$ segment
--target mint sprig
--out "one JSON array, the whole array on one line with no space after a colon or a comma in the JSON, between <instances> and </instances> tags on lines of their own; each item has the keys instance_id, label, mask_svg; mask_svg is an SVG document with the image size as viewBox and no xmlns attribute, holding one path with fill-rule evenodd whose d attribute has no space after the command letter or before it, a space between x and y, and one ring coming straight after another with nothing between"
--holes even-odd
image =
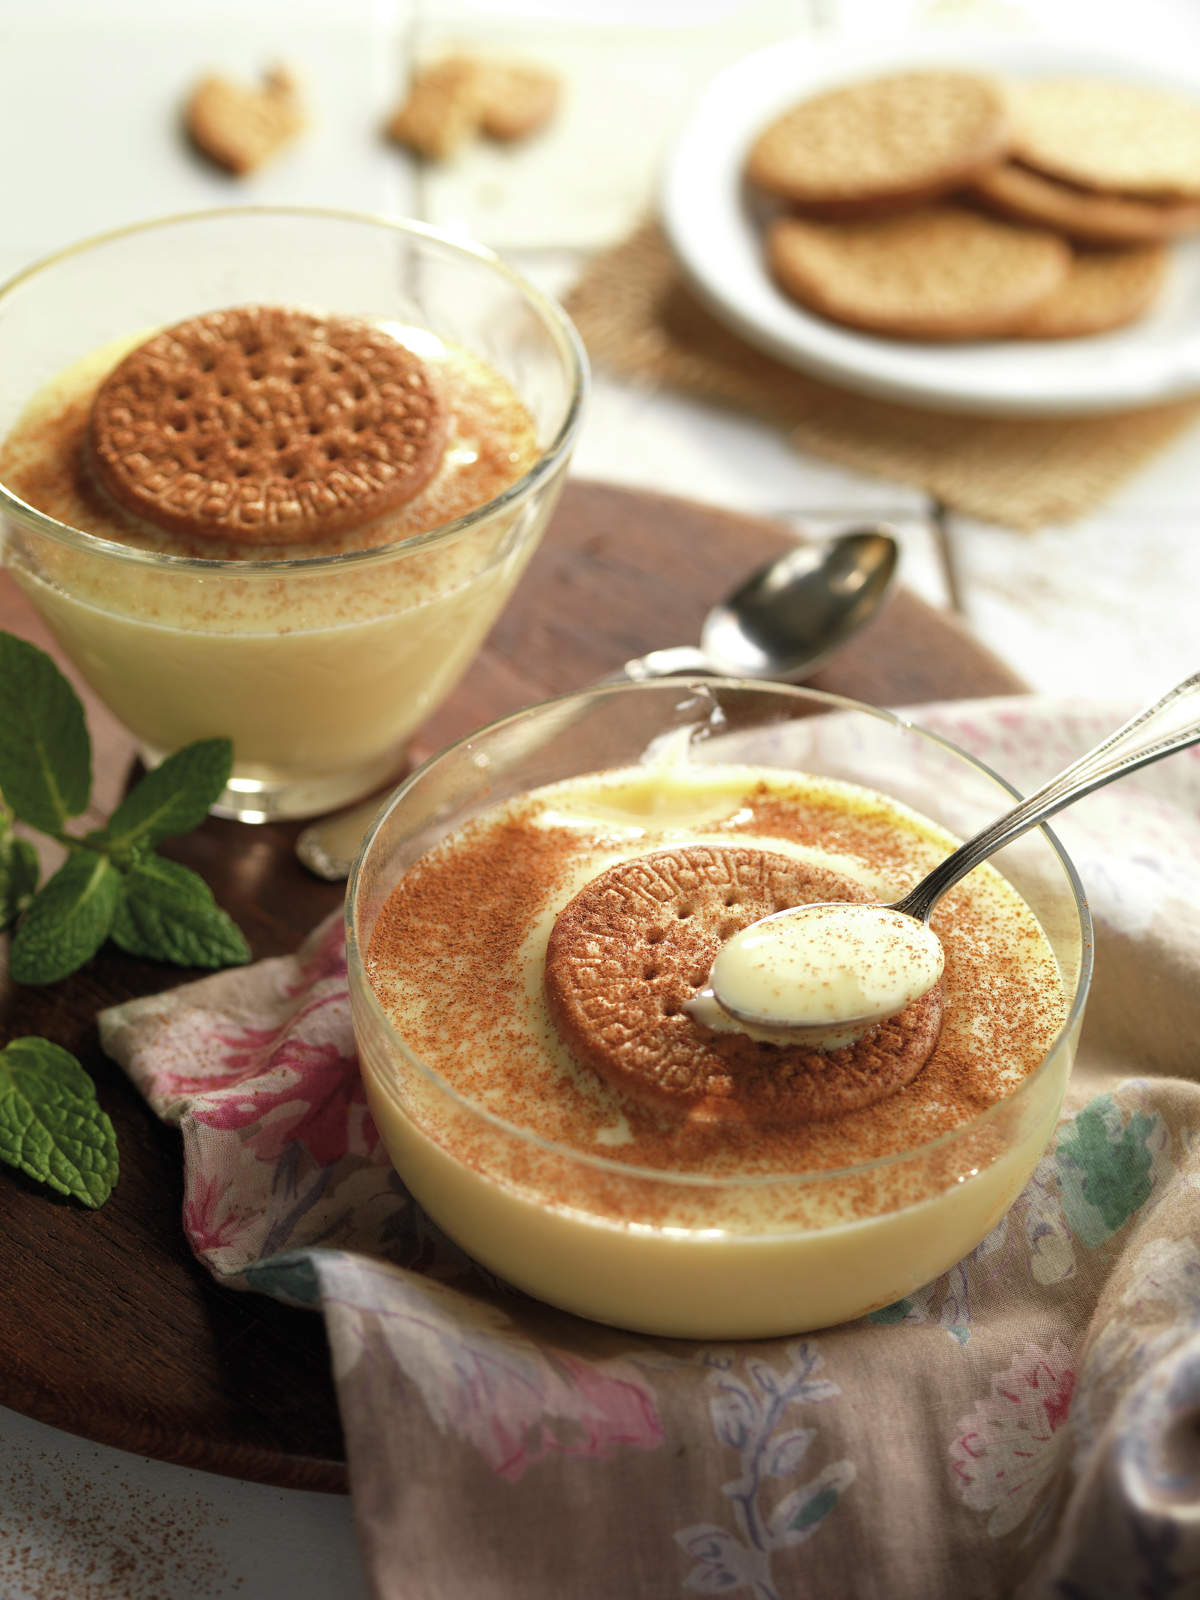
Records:
<instances>
[{"instance_id":1,"label":"mint sprig","mask_svg":"<svg viewBox=\"0 0 1200 1600\"><path fill-rule=\"evenodd\" d=\"M64 1194L73 1196L92 1208L102 1205L115 1184L119 1170L116 1140L112 1123L99 1104L93 1082L73 1055L59 1046L34 1036L12 1040L0 1053L0 1159Z\"/></svg>"},{"instance_id":2,"label":"mint sprig","mask_svg":"<svg viewBox=\"0 0 1200 1600\"><path fill-rule=\"evenodd\" d=\"M47 655L30 642L0 631L0 790L15 816L48 834L56 835L69 819L86 809L91 791L91 746L82 706L71 686Z\"/></svg>"},{"instance_id":3,"label":"mint sprig","mask_svg":"<svg viewBox=\"0 0 1200 1600\"><path fill-rule=\"evenodd\" d=\"M110 936L130 953L180 964L212 968L248 961L251 954L244 938L198 875L160 859L152 852L163 840L198 826L227 783L232 765L232 744L224 738L198 741L173 754L138 782L103 826L80 836L68 832L65 825L88 807L92 783L91 745L82 707L74 690L49 656L27 641L0 631L0 788L10 817L29 824L67 848L67 860L40 890L29 883L30 848L27 841L8 842L10 892L4 896L4 835L0 835L0 928L17 921L8 965L15 981L36 986L56 982L84 965Z\"/></svg>"},{"instance_id":4,"label":"mint sprig","mask_svg":"<svg viewBox=\"0 0 1200 1600\"><path fill-rule=\"evenodd\" d=\"M238 964L246 960L249 952L239 930L218 906L203 879L183 865L152 855L131 865L120 886L120 898L110 930L113 941L130 954L167 959L181 965L215 967Z\"/></svg>"},{"instance_id":5,"label":"mint sprig","mask_svg":"<svg viewBox=\"0 0 1200 1600\"><path fill-rule=\"evenodd\" d=\"M12 830L12 818L6 807L0 802L0 930L10 926L27 907L37 887L40 869L36 850L29 841L14 834Z\"/></svg>"},{"instance_id":6,"label":"mint sprig","mask_svg":"<svg viewBox=\"0 0 1200 1600\"><path fill-rule=\"evenodd\" d=\"M19 923L10 949L9 972L14 981L34 985L49 984L69 975L87 962L108 936L120 900L121 874L108 858L88 849L71 852L61 867L33 897Z\"/></svg>"},{"instance_id":7,"label":"mint sprig","mask_svg":"<svg viewBox=\"0 0 1200 1600\"><path fill-rule=\"evenodd\" d=\"M92 786L92 751L83 708L73 688L48 655L24 640L0 630L0 931L15 925L8 963L14 981L45 986L69 975L87 962L108 939L134 955L210 969L249 961L248 943L198 874L155 853L161 841L199 826L229 780L233 746L228 739L199 740L175 753L141 779L101 827L77 835L66 826L88 808ZM111 1125L97 1104L90 1079L72 1055L47 1041L25 1037L0 1050L0 1158L91 1206L101 1204L115 1181L118 1160ZM14 820L30 825L66 849L66 860L40 888L38 855L29 841L13 833Z\"/></svg>"},{"instance_id":8,"label":"mint sprig","mask_svg":"<svg viewBox=\"0 0 1200 1600\"><path fill-rule=\"evenodd\" d=\"M233 748L226 738L197 741L179 750L146 775L116 808L104 828L87 837L92 848L101 848L119 860L127 860L167 838L198 828L229 780Z\"/></svg>"}]
</instances>

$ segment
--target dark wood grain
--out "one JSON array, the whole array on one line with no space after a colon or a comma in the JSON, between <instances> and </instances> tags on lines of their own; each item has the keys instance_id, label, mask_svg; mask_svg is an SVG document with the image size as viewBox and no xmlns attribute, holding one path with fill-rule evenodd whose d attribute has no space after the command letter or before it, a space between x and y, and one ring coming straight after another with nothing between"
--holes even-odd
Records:
<instances>
[{"instance_id":1,"label":"dark wood grain","mask_svg":"<svg viewBox=\"0 0 1200 1600\"><path fill-rule=\"evenodd\" d=\"M189 1254L180 1226L181 1166L178 1136L160 1124L98 1045L95 1016L103 1006L170 986L192 975L106 950L86 970L48 989L18 989L0 971L0 1039L40 1033L75 1052L91 1072L118 1133L122 1172L113 1198L97 1213L59 1199L7 1169L0 1176L0 1273L4 1286L0 1331L0 1402L48 1423L154 1457L292 1487L345 1489L343 1448L321 1317L218 1287ZM578 482L570 487L522 585L463 683L421 733L413 755L424 754L487 720L547 695L575 688L648 648L694 641L706 607L748 570L789 544L789 534L771 524L669 498ZM884 705L1019 691L1024 686L963 630L901 589L880 615L813 683ZM292 950L300 934L340 902L341 888L314 880L294 859L295 825L254 827L213 819L173 847L176 857L201 872L247 934L257 958ZM81 684L94 739L97 811L110 810L134 768L133 742ZM0 575L0 625L50 648L45 632L6 576Z\"/></svg>"}]
</instances>

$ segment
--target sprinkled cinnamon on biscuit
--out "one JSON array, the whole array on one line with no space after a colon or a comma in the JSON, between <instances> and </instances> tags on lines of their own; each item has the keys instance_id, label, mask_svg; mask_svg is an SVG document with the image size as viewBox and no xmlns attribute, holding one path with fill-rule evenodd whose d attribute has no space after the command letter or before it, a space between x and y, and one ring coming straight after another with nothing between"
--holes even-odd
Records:
<instances>
[{"instance_id":1,"label":"sprinkled cinnamon on biscuit","mask_svg":"<svg viewBox=\"0 0 1200 1600\"><path fill-rule=\"evenodd\" d=\"M944 1002L938 987L851 1045L827 1052L798 1045L759 1044L740 1033L714 1033L691 1015L686 1006L706 983L713 960L724 941L761 917L794 905L831 900L870 900L860 885L807 862L747 845L693 845L667 849L614 865L587 884L558 916L548 942L544 988L551 1017L572 1054L623 1093L649 1104L672 1108L703 1120L795 1122L835 1117L878 1102L912 1081L936 1043Z\"/></svg>"},{"instance_id":2,"label":"sprinkled cinnamon on biscuit","mask_svg":"<svg viewBox=\"0 0 1200 1600\"><path fill-rule=\"evenodd\" d=\"M127 356L100 386L92 406L89 434L91 460L100 485L122 508L154 526L188 535L268 545L298 542L369 522L414 497L432 477L442 458L448 416L439 388L419 357L372 323L270 307L244 307L205 314L158 334Z\"/></svg>"}]
</instances>

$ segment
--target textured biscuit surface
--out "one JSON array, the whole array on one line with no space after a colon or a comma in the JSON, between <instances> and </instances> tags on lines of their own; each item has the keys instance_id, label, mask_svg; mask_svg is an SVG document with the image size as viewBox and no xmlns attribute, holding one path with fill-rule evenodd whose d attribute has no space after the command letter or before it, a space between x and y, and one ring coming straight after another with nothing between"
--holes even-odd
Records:
<instances>
[{"instance_id":1,"label":"textured biscuit surface","mask_svg":"<svg viewBox=\"0 0 1200 1600\"><path fill-rule=\"evenodd\" d=\"M404 102L396 109L384 127L388 137L432 161L450 160L477 132L502 142L514 142L532 135L549 121L558 105L559 85L556 76L531 63L453 54L416 73Z\"/></svg>"},{"instance_id":2,"label":"textured biscuit surface","mask_svg":"<svg viewBox=\"0 0 1200 1600\"><path fill-rule=\"evenodd\" d=\"M1007 141L1007 120L1002 92L983 76L947 71L915 71L861 81L822 93L800 103L769 124L752 144L746 160L746 177L759 188L802 209L829 216L931 199L958 186L1003 156Z\"/></svg>"},{"instance_id":3,"label":"textured biscuit surface","mask_svg":"<svg viewBox=\"0 0 1200 1600\"><path fill-rule=\"evenodd\" d=\"M515 61L495 61L481 64L483 105L481 116L481 129L488 137L503 142L511 142L531 136L549 122L558 107L561 87L556 76L533 64Z\"/></svg>"},{"instance_id":4,"label":"textured biscuit surface","mask_svg":"<svg viewBox=\"0 0 1200 1600\"><path fill-rule=\"evenodd\" d=\"M813 864L753 846L696 844L663 850L613 866L586 885L557 917L548 945L544 985L550 1016L573 1055L618 1089L647 1104L671 1107L696 1119L783 1123L825 1119L866 1106L896 1092L915 1077L936 1043L944 1002L940 986L850 1046L825 1052L799 1046L758 1043L739 1033L715 1033L692 1018L684 1006L705 983L721 942L755 920L790 905L836 899L869 900L862 887Z\"/></svg>"},{"instance_id":5,"label":"textured biscuit surface","mask_svg":"<svg viewBox=\"0 0 1200 1600\"><path fill-rule=\"evenodd\" d=\"M1160 290L1166 271L1166 250L1161 246L1145 246L1120 250L1089 250L1076 255L1065 281L1034 308L1027 319L1013 330L1014 336L1039 339L1072 338L1101 333L1136 321L1151 308Z\"/></svg>"},{"instance_id":6,"label":"textured biscuit surface","mask_svg":"<svg viewBox=\"0 0 1200 1600\"><path fill-rule=\"evenodd\" d=\"M159 333L128 355L99 387L90 418L90 450L97 479L118 504L147 523L184 534L265 544L300 542L369 522L415 496L440 465L447 427L446 407L432 373L412 352L371 323L280 308L251 306L208 313Z\"/></svg>"},{"instance_id":7,"label":"textured biscuit surface","mask_svg":"<svg viewBox=\"0 0 1200 1600\"><path fill-rule=\"evenodd\" d=\"M1002 214L1021 222L1055 229L1082 243L1105 245L1157 243L1200 228L1200 202L1151 200L1079 189L1013 162L1002 163L978 176L970 185L972 195Z\"/></svg>"},{"instance_id":8,"label":"textured biscuit surface","mask_svg":"<svg viewBox=\"0 0 1200 1600\"><path fill-rule=\"evenodd\" d=\"M306 120L296 83L285 69L276 67L266 73L260 86L243 85L216 75L201 80L191 92L184 110L185 126L195 146L212 161L238 176L253 172L286 146L302 129Z\"/></svg>"},{"instance_id":9,"label":"textured biscuit surface","mask_svg":"<svg viewBox=\"0 0 1200 1600\"><path fill-rule=\"evenodd\" d=\"M484 88L476 63L469 58L453 57L438 62L415 75L405 99L392 114L385 126L387 137L429 160L440 161L451 159L478 130L484 107Z\"/></svg>"},{"instance_id":10,"label":"textured biscuit surface","mask_svg":"<svg viewBox=\"0 0 1200 1600\"><path fill-rule=\"evenodd\" d=\"M1163 198L1200 198L1200 102L1145 85L1088 78L1046 78L1013 83L1006 92L1013 126L1011 153L1016 159L1047 174L1087 188Z\"/></svg>"},{"instance_id":11,"label":"textured biscuit surface","mask_svg":"<svg viewBox=\"0 0 1200 1600\"><path fill-rule=\"evenodd\" d=\"M933 206L883 220L831 223L788 217L777 218L767 230L767 259L773 276L786 293L821 314L856 328L898 337L945 340L987 337L1009 332L1064 280L1072 262L1069 245L1051 233L1016 227L959 207Z\"/></svg>"}]
</instances>

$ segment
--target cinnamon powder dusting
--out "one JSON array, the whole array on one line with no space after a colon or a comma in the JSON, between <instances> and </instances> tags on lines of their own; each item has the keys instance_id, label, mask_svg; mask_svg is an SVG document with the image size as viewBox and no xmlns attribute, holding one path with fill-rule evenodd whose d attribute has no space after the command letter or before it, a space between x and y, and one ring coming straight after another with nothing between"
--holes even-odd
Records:
<instances>
[{"instance_id":1,"label":"cinnamon powder dusting","mask_svg":"<svg viewBox=\"0 0 1200 1600\"><path fill-rule=\"evenodd\" d=\"M547 1016L541 981L546 943L556 916L583 883L606 867L681 838L648 826L636 840L600 819L559 815L552 788L479 818L418 861L400 883L377 921L366 963L370 982L405 1044L470 1102L559 1147L603 1160L597 1167L552 1157L540 1143L500 1150L493 1132L459 1115L442 1127L435 1097L418 1097L408 1106L415 1120L464 1164L537 1189L547 1203L590 1204L615 1220L673 1221L678 1200L652 1174L753 1182L759 1190L751 1206L770 1208L767 1227L785 1222L792 1207L811 1219L814 1197L796 1200L801 1185L770 1182L800 1173L833 1174L927 1146L1008 1097L1042 1061L1065 1018L1065 1001L1054 957L1030 910L990 868L982 869L941 899L933 920L946 952L942 1032L922 1069L907 1086L871 1105L821 1121L768 1123L690 1114L628 1097L574 1059ZM733 792L702 830L705 838L817 853L854 873L879 900L894 899L946 853L947 839L881 798L856 789L853 803L821 781L781 774ZM818 1210L830 1221L871 1214L926 1196L953 1178L939 1163L984 1166L1001 1154L1012 1131L990 1122L942 1155L815 1183ZM693 1184L688 1202L696 1219L719 1223L732 1195Z\"/></svg>"}]
</instances>

